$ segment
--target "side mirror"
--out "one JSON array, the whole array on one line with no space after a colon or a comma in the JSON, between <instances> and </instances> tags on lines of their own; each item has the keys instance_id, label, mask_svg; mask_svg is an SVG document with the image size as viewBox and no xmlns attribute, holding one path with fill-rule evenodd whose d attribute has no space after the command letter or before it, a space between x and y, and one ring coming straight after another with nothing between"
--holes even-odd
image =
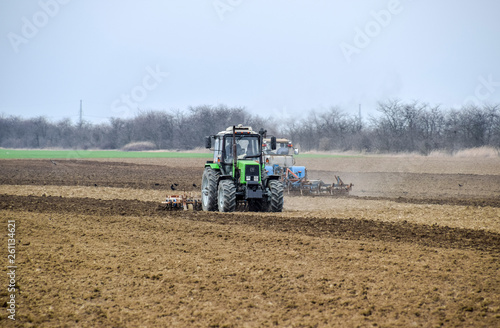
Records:
<instances>
[{"instance_id":1,"label":"side mirror","mask_svg":"<svg viewBox=\"0 0 500 328\"><path fill-rule=\"evenodd\" d=\"M274 137L271 137L271 148L272 150L276 150L277 146L277 144L276 137L272 136Z\"/></svg>"},{"instance_id":2,"label":"side mirror","mask_svg":"<svg viewBox=\"0 0 500 328\"><path fill-rule=\"evenodd\" d=\"M299 152L298 148L294 148L294 154L297 155L299 154Z\"/></svg>"},{"instance_id":3,"label":"side mirror","mask_svg":"<svg viewBox=\"0 0 500 328\"><path fill-rule=\"evenodd\" d=\"M209 149L210 147L211 149L211 138L210 136L206 136L205 139L205 148Z\"/></svg>"}]
</instances>

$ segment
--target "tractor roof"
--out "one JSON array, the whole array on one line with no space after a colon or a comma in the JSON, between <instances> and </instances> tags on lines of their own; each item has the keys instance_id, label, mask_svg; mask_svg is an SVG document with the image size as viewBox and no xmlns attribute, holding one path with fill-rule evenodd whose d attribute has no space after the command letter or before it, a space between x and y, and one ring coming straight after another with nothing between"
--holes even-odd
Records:
<instances>
[{"instance_id":1,"label":"tractor roof","mask_svg":"<svg viewBox=\"0 0 500 328\"><path fill-rule=\"evenodd\" d=\"M258 135L258 133L253 131L251 127L247 126L242 126L244 125L240 124L236 126L235 127L235 133L238 134L243 134ZM232 134L233 132L233 126L230 126L224 131L219 132L218 135L223 135Z\"/></svg>"}]
</instances>

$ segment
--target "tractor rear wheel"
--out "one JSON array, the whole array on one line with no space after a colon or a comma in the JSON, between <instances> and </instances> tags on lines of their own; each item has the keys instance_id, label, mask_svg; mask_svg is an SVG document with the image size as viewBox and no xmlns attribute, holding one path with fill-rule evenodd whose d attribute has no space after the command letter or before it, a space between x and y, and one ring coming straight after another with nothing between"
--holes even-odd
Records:
<instances>
[{"instance_id":1,"label":"tractor rear wheel","mask_svg":"<svg viewBox=\"0 0 500 328\"><path fill-rule=\"evenodd\" d=\"M236 186L232 180L223 180L219 182L218 195L218 207L220 212L233 212L236 207Z\"/></svg>"},{"instance_id":2,"label":"tractor rear wheel","mask_svg":"<svg viewBox=\"0 0 500 328\"><path fill-rule=\"evenodd\" d=\"M217 187L220 174L219 171L213 169L209 167L206 167L203 174L202 181L202 207L203 211L216 211L218 206L217 201L217 196L218 192Z\"/></svg>"},{"instance_id":3,"label":"tractor rear wheel","mask_svg":"<svg viewBox=\"0 0 500 328\"><path fill-rule=\"evenodd\" d=\"M268 211L271 212L282 212L283 208L283 184L281 181L277 180L273 180L269 181L269 188L271 192L271 197L269 200L269 204Z\"/></svg>"}]
</instances>

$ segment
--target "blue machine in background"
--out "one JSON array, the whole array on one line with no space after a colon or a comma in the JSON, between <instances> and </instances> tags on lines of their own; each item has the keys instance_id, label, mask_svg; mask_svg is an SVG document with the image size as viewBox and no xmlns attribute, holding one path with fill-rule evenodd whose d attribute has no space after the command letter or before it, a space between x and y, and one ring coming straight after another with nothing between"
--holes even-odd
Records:
<instances>
[{"instance_id":1,"label":"blue machine in background","mask_svg":"<svg viewBox=\"0 0 500 328\"><path fill-rule=\"evenodd\" d=\"M279 150L273 151L268 147L269 140L264 139L263 151L265 163L265 169L268 175L280 175L286 192L300 192L300 194L328 194L332 195L337 194L347 194L351 189L353 184L344 184L340 177L335 176L335 182L330 184L324 183L321 179L309 180L307 174L307 170L305 166L299 166L295 165L295 160L294 155L298 155L298 149L294 149L292 143L287 139L277 139L279 146Z\"/></svg>"}]
</instances>

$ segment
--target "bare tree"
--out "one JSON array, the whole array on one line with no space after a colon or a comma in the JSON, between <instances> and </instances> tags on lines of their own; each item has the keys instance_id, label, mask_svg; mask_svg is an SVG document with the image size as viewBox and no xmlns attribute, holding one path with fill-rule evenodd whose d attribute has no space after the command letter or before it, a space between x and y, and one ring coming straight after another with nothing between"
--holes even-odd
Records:
<instances>
[{"instance_id":1,"label":"bare tree","mask_svg":"<svg viewBox=\"0 0 500 328\"><path fill-rule=\"evenodd\" d=\"M294 119L280 120L251 114L242 107L215 106L205 105L191 107L186 111L171 112L146 110L129 119L111 118L109 123L96 124L86 123L73 125L68 118L57 122L51 122L42 116L26 119L13 116L0 116L0 147L41 148L45 147L118 149L134 141L152 141L158 149L190 149L203 146L203 137L225 129L229 126L239 124L250 125L255 129L266 128L269 134L288 137L304 151L317 149L328 150L332 149L386 152L417 151L427 154L436 149L446 149L453 151L466 147L492 146L500 148L500 105L468 106L458 109L443 110L438 106L431 107L427 104L415 101L406 103L396 98L378 103L377 109L381 115L364 124L359 117L347 114L337 107L332 107L324 111L310 110L304 119Z\"/></svg>"}]
</instances>

